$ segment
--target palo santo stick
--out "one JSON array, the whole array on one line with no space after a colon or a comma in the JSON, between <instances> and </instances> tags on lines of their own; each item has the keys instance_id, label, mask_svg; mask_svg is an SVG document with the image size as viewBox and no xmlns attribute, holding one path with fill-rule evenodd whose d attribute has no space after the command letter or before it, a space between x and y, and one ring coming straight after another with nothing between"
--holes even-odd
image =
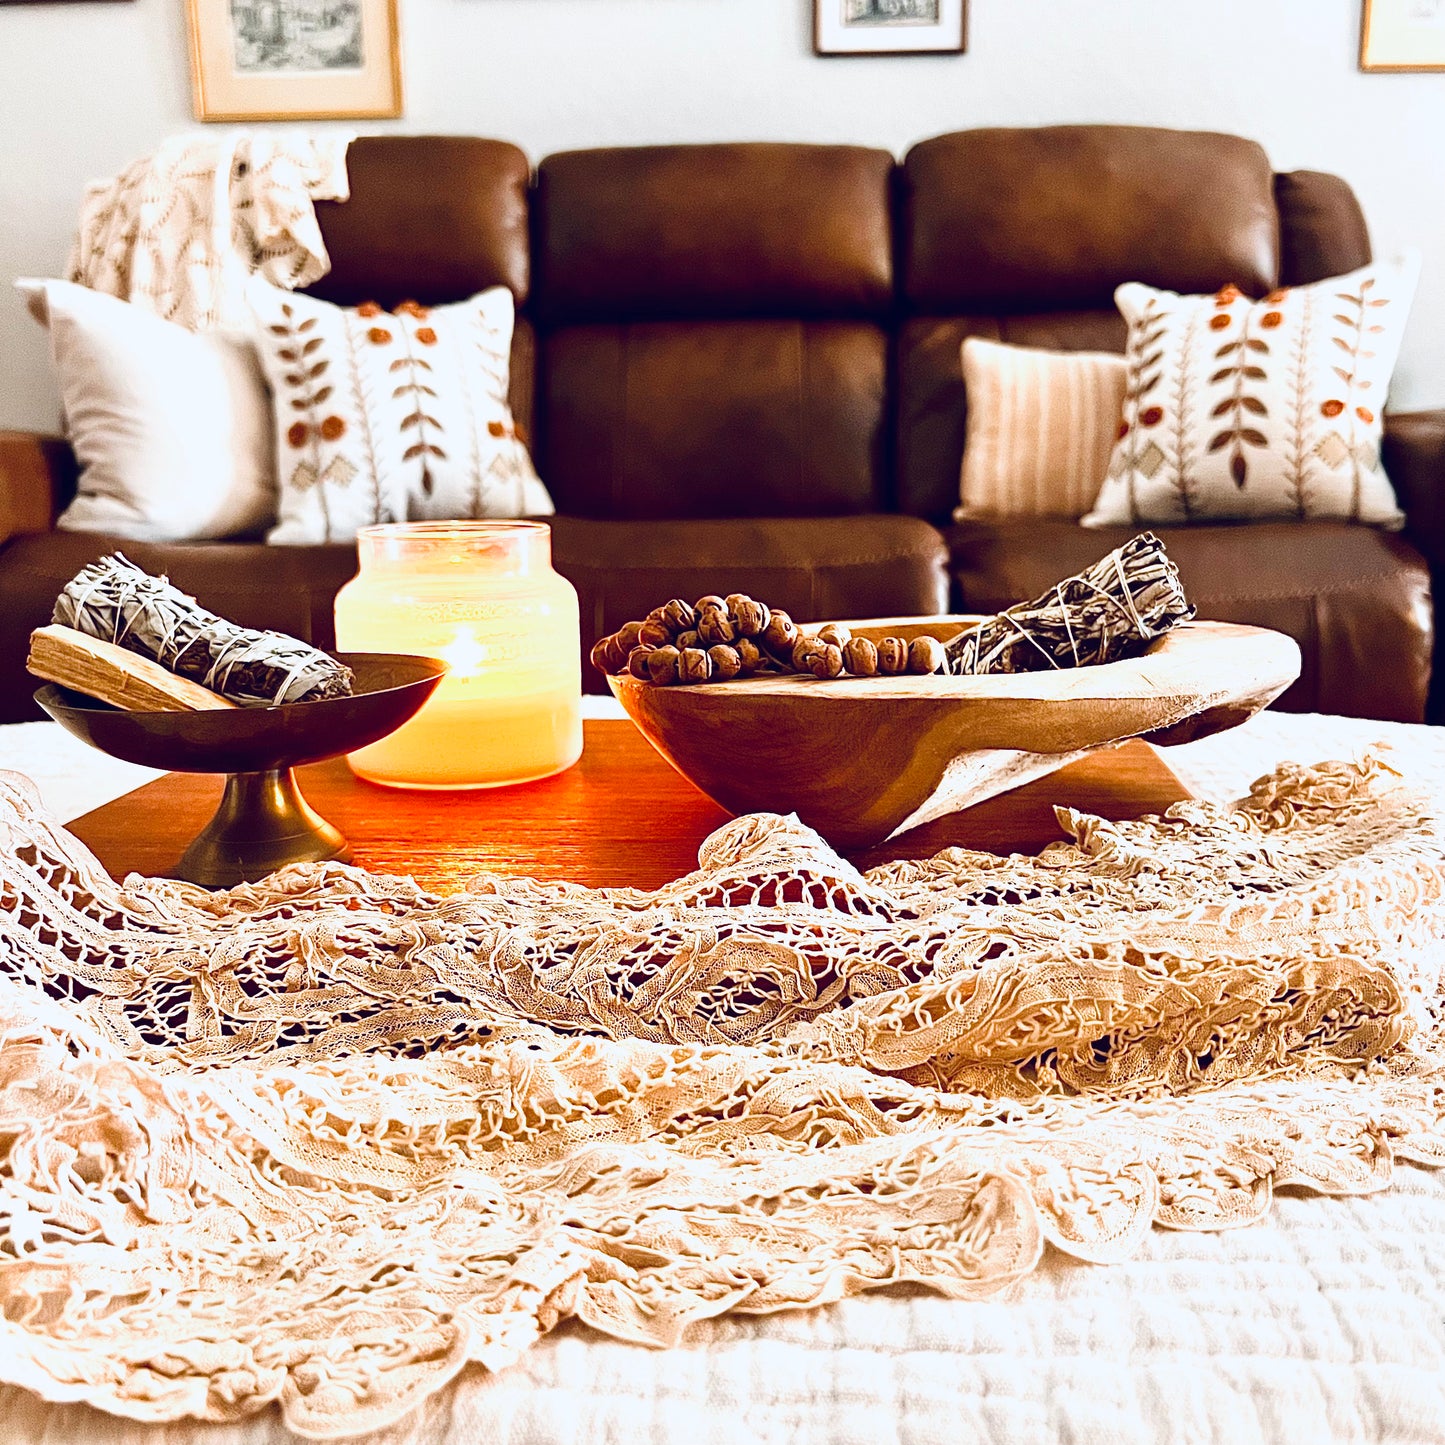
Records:
<instances>
[{"instance_id":1,"label":"palo santo stick","mask_svg":"<svg viewBox=\"0 0 1445 1445\"><path fill-rule=\"evenodd\" d=\"M192 711L235 707L234 703L217 693L128 650L64 626L52 625L32 631L27 666L32 674L124 710L157 712Z\"/></svg>"}]
</instances>

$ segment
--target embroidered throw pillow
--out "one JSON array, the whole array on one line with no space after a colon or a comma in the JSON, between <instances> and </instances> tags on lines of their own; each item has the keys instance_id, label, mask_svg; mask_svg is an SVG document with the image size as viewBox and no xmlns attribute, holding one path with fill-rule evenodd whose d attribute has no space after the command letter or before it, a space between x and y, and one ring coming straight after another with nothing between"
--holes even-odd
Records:
<instances>
[{"instance_id":1,"label":"embroidered throw pillow","mask_svg":"<svg viewBox=\"0 0 1445 1445\"><path fill-rule=\"evenodd\" d=\"M373 303L347 309L253 281L251 295L261 354L274 397L280 520L268 537L272 543L296 544L349 540L362 526L389 521L549 515L555 510L512 419L507 397L514 310L511 292L497 286L462 302L428 309L408 301L389 314Z\"/></svg>"},{"instance_id":2,"label":"embroidered throw pillow","mask_svg":"<svg viewBox=\"0 0 1445 1445\"><path fill-rule=\"evenodd\" d=\"M222 331L196 333L118 298L64 281L23 279L14 283L34 318L46 327L68 435L81 468L76 496L57 521L58 529L150 541L211 540L258 533L274 520L276 496L271 405L251 337Z\"/></svg>"},{"instance_id":3,"label":"embroidered throw pillow","mask_svg":"<svg viewBox=\"0 0 1445 1445\"><path fill-rule=\"evenodd\" d=\"M1122 355L1086 352L1057 352L970 338L962 344L962 364L968 405L966 441L961 472L961 503L954 520L982 517L1079 517L1093 505L1103 481L1120 420L1126 384L1127 365Z\"/></svg>"},{"instance_id":4,"label":"embroidered throw pillow","mask_svg":"<svg viewBox=\"0 0 1445 1445\"><path fill-rule=\"evenodd\" d=\"M1133 283L1120 287L1115 298L1129 326L1127 388L1119 434L1104 487L1084 526L1275 518L1335 518L1395 527L1404 521L1380 461L1383 408L1414 290L1418 260L1369 267L1319 283L1276 291L1255 303L1231 286L1212 296L1183 296Z\"/></svg>"}]
</instances>

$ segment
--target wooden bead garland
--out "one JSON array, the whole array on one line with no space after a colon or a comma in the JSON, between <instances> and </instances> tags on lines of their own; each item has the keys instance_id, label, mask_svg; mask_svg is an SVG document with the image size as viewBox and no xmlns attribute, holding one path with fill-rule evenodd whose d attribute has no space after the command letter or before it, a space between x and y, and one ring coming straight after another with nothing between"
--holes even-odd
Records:
<instances>
[{"instance_id":1,"label":"wooden bead garland","mask_svg":"<svg viewBox=\"0 0 1445 1445\"><path fill-rule=\"evenodd\" d=\"M691 604L675 598L599 641L590 652L593 665L608 675L626 675L661 686L727 681L763 673L802 673L828 680L844 676L867 677L943 671L946 658L941 644L929 637L911 643L895 637L877 643L853 636L846 626L829 622L813 633L802 633L787 612L737 592L728 596L708 595Z\"/></svg>"}]
</instances>

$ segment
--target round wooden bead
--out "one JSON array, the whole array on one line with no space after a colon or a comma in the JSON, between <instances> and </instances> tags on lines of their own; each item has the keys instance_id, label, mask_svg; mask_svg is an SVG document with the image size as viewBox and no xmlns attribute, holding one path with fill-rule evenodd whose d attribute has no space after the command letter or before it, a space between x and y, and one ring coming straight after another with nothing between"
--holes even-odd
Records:
<instances>
[{"instance_id":1,"label":"round wooden bead","mask_svg":"<svg viewBox=\"0 0 1445 1445\"><path fill-rule=\"evenodd\" d=\"M695 609L683 599L675 598L666 603L662 609L662 619L676 634L692 629L695 625L697 615Z\"/></svg>"},{"instance_id":2,"label":"round wooden bead","mask_svg":"<svg viewBox=\"0 0 1445 1445\"><path fill-rule=\"evenodd\" d=\"M802 672L811 671L811 658L814 652L825 645L812 635L797 636L792 648L790 662L795 671Z\"/></svg>"},{"instance_id":3,"label":"round wooden bead","mask_svg":"<svg viewBox=\"0 0 1445 1445\"><path fill-rule=\"evenodd\" d=\"M842 648L833 643L822 643L810 653L809 669L815 677L822 679L833 679L842 675L844 665Z\"/></svg>"},{"instance_id":4,"label":"round wooden bead","mask_svg":"<svg viewBox=\"0 0 1445 1445\"><path fill-rule=\"evenodd\" d=\"M695 612L699 614L707 610L726 610L727 605L724 598L715 594L710 594L698 599L694 605Z\"/></svg>"},{"instance_id":5,"label":"round wooden bead","mask_svg":"<svg viewBox=\"0 0 1445 1445\"><path fill-rule=\"evenodd\" d=\"M665 686L678 681L679 650L669 644L654 648L647 660L650 680L655 684Z\"/></svg>"},{"instance_id":6,"label":"round wooden bead","mask_svg":"<svg viewBox=\"0 0 1445 1445\"><path fill-rule=\"evenodd\" d=\"M679 683L684 684L706 683L710 680L712 672L709 654L700 648L690 648L680 652L677 667L677 678Z\"/></svg>"},{"instance_id":7,"label":"round wooden bead","mask_svg":"<svg viewBox=\"0 0 1445 1445\"><path fill-rule=\"evenodd\" d=\"M607 664L607 653L609 645L615 640L610 636L599 639L593 646L589 655L592 666L604 673L609 671Z\"/></svg>"},{"instance_id":8,"label":"round wooden bead","mask_svg":"<svg viewBox=\"0 0 1445 1445\"><path fill-rule=\"evenodd\" d=\"M663 621L650 617L639 626L638 640L639 644L656 648L671 643L673 636L672 632Z\"/></svg>"},{"instance_id":9,"label":"round wooden bead","mask_svg":"<svg viewBox=\"0 0 1445 1445\"><path fill-rule=\"evenodd\" d=\"M851 639L851 630L845 626L835 623L827 623L818 629L816 635L821 641L841 647Z\"/></svg>"},{"instance_id":10,"label":"round wooden bead","mask_svg":"<svg viewBox=\"0 0 1445 1445\"><path fill-rule=\"evenodd\" d=\"M936 638L922 636L914 639L909 646L908 663L909 674L924 675L944 671L946 656L943 646Z\"/></svg>"},{"instance_id":11,"label":"round wooden bead","mask_svg":"<svg viewBox=\"0 0 1445 1445\"><path fill-rule=\"evenodd\" d=\"M697 631L702 642L706 645L731 644L735 639L737 634L734 625L725 611L715 608L709 608L699 613Z\"/></svg>"},{"instance_id":12,"label":"round wooden bead","mask_svg":"<svg viewBox=\"0 0 1445 1445\"><path fill-rule=\"evenodd\" d=\"M738 647L719 644L709 649L707 655L710 661L712 679L720 681L727 681L739 676L743 669L742 657Z\"/></svg>"},{"instance_id":13,"label":"round wooden bead","mask_svg":"<svg viewBox=\"0 0 1445 1445\"><path fill-rule=\"evenodd\" d=\"M851 675L859 677L872 677L878 673L878 648L871 640L860 637L853 637L843 646L843 655L845 670Z\"/></svg>"},{"instance_id":14,"label":"round wooden bead","mask_svg":"<svg viewBox=\"0 0 1445 1445\"><path fill-rule=\"evenodd\" d=\"M735 606L730 606L730 611L740 636L751 638L761 636L766 630L771 620L771 614L766 605L749 598L741 598Z\"/></svg>"},{"instance_id":15,"label":"round wooden bead","mask_svg":"<svg viewBox=\"0 0 1445 1445\"><path fill-rule=\"evenodd\" d=\"M651 681L649 661L654 649L642 645L633 649L628 660L628 672L635 678L642 681Z\"/></svg>"},{"instance_id":16,"label":"round wooden bead","mask_svg":"<svg viewBox=\"0 0 1445 1445\"><path fill-rule=\"evenodd\" d=\"M907 671L909 653L907 643L896 637L889 637L881 640L877 645L878 672L883 675L900 675Z\"/></svg>"},{"instance_id":17,"label":"round wooden bead","mask_svg":"<svg viewBox=\"0 0 1445 1445\"><path fill-rule=\"evenodd\" d=\"M695 648L701 645L701 640L697 630L690 629L678 634L673 641L680 651L690 648Z\"/></svg>"},{"instance_id":18,"label":"round wooden bead","mask_svg":"<svg viewBox=\"0 0 1445 1445\"><path fill-rule=\"evenodd\" d=\"M789 657L798 637L798 633L796 625L787 613L781 610L772 610L768 624L760 638L761 644L776 656L783 658Z\"/></svg>"},{"instance_id":19,"label":"round wooden bead","mask_svg":"<svg viewBox=\"0 0 1445 1445\"><path fill-rule=\"evenodd\" d=\"M642 623L635 621L627 623L615 634L629 653L639 645Z\"/></svg>"}]
</instances>

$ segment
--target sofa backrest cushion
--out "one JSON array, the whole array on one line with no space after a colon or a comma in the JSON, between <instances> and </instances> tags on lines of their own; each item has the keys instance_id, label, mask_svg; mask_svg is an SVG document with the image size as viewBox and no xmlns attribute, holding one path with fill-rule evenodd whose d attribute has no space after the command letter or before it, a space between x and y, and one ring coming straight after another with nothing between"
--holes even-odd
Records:
<instances>
[{"instance_id":1,"label":"sofa backrest cushion","mask_svg":"<svg viewBox=\"0 0 1445 1445\"><path fill-rule=\"evenodd\" d=\"M1231 281L1252 295L1345 272L1370 260L1363 216L1350 188L1336 177L1309 172L1275 176L1260 146L1233 136L1130 127L1067 126L1024 130L981 130L941 136L913 147L900 168L898 219L900 317L897 324L894 406L895 502L900 511L943 522L957 503L967 415L959 349L968 335L1058 349L1122 350L1127 331L1112 302L1118 284L1153 276L1153 285L1186 293L1211 292Z\"/></svg>"},{"instance_id":2,"label":"sofa backrest cushion","mask_svg":"<svg viewBox=\"0 0 1445 1445\"><path fill-rule=\"evenodd\" d=\"M539 167L535 209L536 286L532 311L539 325L539 410L544 437L538 463L560 511L621 518L839 515L881 509L888 495L886 445L888 330L894 304L889 200L893 163L888 153L851 147L766 144L662 147L565 153L547 158Z\"/></svg>"},{"instance_id":3,"label":"sofa backrest cushion","mask_svg":"<svg viewBox=\"0 0 1445 1445\"><path fill-rule=\"evenodd\" d=\"M1109 307L1116 286L1132 280L1184 292L1205 292L1231 281L1253 295L1269 290L1277 281L1279 248L1272 168L1260 145L1233 136L1116 126L1063 126L1032 129L988 129L948 134L915 145L902 163L900 280L907 305L913 312L1001 312Z\"/></svg>"}]
</instances>

